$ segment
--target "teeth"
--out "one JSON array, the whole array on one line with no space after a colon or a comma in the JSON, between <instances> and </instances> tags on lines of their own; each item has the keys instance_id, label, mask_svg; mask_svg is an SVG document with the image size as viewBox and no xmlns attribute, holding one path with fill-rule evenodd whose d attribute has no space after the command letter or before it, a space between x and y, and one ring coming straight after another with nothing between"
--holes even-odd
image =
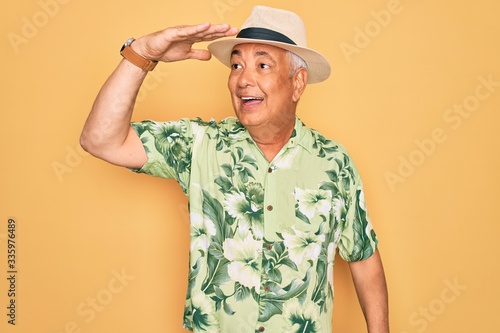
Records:
<instances>
[{"instance_id":1,"label":"teeth","mask_svg":"<svg viewBox=\"0 0 500 333\"><path fill-rule=\"evenodd\" d=\"M262 98L252 97L242 97L242 100L248 101L253 100L262 100Z\"/></svg>"}]
</instances>

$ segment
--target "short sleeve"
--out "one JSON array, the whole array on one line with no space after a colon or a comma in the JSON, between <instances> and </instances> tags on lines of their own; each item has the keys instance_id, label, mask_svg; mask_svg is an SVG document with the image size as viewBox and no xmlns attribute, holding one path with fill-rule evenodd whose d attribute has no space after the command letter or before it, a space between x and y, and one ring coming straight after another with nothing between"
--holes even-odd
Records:
<instances>
[{"instance_id":1,"label":"short sleeve","mask_svg":"<svg viewBox=\"0 0 500 333\"><path fill-rule=\"evenodd\" d=\"M338 246L340 256L345 260L349 262L360 261L369 258L375 251L378 244L378 240L369 217L365 201L363 186L361 179L354 165L351 165L350 173L352 177L348 177L353 181L345 182L346 199L345 206L345 219L341 225L340 230L341 235Z\"/></svg>"},{"instance_id":2,"label":"short sleeve","mask_svg":"<svg viewBox=\"0 0 500 333\"><path fill-rule=\"evenodd\" d=\"M193 139L190 120L186 119L182 119L177 121L161 122L157 122L149 120L138 122L132 122L131 125L138 135L141 140L148 157L147 161L142 168L131 170L138 173L143 173L159 177L173 179L179 182L184 192L186 191L191 169L192 149Z\"/></svg>"}]
</instances>

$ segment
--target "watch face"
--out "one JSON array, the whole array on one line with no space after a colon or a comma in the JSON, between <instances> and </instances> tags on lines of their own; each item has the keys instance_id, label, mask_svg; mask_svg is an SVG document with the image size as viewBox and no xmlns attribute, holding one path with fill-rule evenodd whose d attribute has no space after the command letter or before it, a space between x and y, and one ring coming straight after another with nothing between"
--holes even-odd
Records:
<instances>
[{"instance_id":1,"label":"watch face","mask_svg":"<svg viewBox=\"0 0 500 333\"><path fill-rule=\"evenodd\" d=\"M130 45L134 40L135 42L135 39L133 38L129 38L122 46L120 50L121 53L125 47Z\"/></svg>"}]
</instances>

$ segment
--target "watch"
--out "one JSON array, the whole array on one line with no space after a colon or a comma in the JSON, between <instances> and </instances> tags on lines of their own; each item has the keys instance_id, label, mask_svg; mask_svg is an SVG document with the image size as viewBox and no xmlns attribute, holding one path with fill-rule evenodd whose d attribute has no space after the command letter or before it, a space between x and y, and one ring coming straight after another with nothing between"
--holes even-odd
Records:
<instances>
[{"instance_id":1,"label":"watch","mask_svg":"<svg viewBox=\"0 0 500 333\"><path fill-rule=\"evenodd\" d=\"M145 71L151 71L154 69L158 62L153 60L147 59L143 57L134 51L130 45L136 40L133 38L129 38L123 45L121 48L120 53L123 57L136 66L140 68Z\"/></svg>"}]
</instances>

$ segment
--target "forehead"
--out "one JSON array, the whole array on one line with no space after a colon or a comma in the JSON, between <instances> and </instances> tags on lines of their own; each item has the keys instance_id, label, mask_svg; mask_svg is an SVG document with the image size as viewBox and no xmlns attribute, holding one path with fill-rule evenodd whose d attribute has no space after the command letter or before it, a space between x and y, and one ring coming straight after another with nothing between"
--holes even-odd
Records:
<instances>
[{"instance_id":1,"label":"forehead","mask_svg":"<svg viewBox=\"0 0 500 333\"><path fill-rule=\"evenodd\" d=\"M241 56L245 55L262 56L268 56L279 59L279 58L284 57L287 53L287 51L281 48L271 45L264 44L258 43L245 43L239 44L234 46L231 53L231 56Z\"/></svg>"}]
</instances>

